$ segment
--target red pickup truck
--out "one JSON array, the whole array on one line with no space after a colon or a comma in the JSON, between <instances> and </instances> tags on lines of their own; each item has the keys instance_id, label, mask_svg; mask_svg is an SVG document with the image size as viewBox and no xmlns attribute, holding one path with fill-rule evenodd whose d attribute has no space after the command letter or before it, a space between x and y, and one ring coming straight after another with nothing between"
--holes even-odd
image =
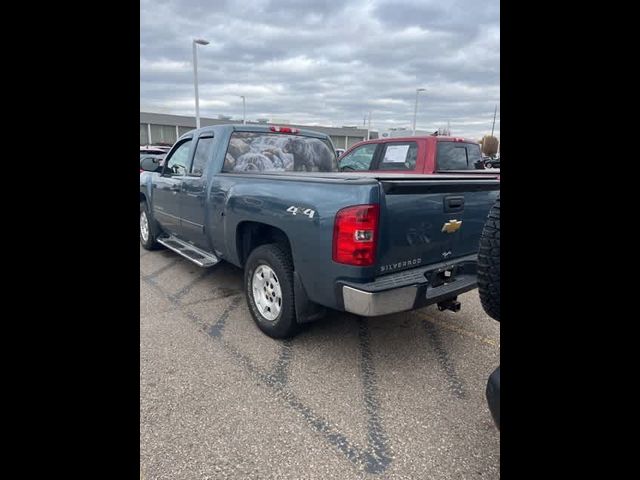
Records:
<instances>
[{"instance_id":1,"label":"red pickup truck","mask_svg":"<svg viewBox=\"0 0 640 480\"><path fill-rule=\"evenodd\" d=\"M481 153L480 145L476 142L462 138L442 136L414 136L410 137L386 138L360 142L354 145L338 158L340 171L360 171L365 170L401 173L428 174L443 172L454 173L470 172L481 173L477 170L484 170L484 164Z\"/></svg>"}]
</instances>

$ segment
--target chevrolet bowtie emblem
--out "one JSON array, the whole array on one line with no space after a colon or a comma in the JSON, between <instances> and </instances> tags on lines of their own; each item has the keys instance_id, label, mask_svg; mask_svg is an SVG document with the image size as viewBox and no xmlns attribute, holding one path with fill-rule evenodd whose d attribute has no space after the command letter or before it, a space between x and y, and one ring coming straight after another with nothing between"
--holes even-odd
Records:
<instances>
[{"instance_id":1,"label":"chevrolet bowtie emblem","mask_svg":"<svg viewBox=\"0 0 640 480\"><path fill-rule=\"evenodd\" d=\"M447 233L453 233L460 229L463 221L459 221L454 219L449 221L444 224L441 231Z\"/></svg>"}]
</instances>

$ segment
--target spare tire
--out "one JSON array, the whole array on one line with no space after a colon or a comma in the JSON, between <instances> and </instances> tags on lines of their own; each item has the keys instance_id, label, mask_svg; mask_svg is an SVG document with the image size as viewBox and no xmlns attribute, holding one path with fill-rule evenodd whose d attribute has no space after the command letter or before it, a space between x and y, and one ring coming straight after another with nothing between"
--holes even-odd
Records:
<instances>
[{"instance_id":1,"label":"spare tire","mask_svg":"<svg viewBox=\"0 0 640 480\"><path fill-rule=\"evenodd\" d=\"M481 235L479 244L478 261L478 287L480 299L485 312L496 321L500 322L500 196L498 195L495 203L490 210Z\"/></svg>"}]
</instances>

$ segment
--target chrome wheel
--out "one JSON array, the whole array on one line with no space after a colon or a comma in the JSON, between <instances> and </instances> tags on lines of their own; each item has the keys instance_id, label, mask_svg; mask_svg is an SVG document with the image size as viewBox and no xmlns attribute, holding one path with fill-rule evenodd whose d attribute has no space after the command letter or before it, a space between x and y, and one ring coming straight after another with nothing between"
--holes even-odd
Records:
<instances>
[{"instance_id":1,"label":"chrome wheel","mask_svg":"<svg viewBox=\"0 0 640 480\"><path fill-rule=\"evenodd\" d=\"M262 264L257 267L253 275L252 282L252 290L254 302L261 315L268 321L274 321L278 316L282 309L282 295L280 283L275 273L269 266Z\"/></svg>"},{"instance_id":2,"label":"chrome wheel","mask_svg":"<svg viewBox=\"0 0 640 480\"><path fill-rule=\"evenodd\" d=\"M140 232L143 242L148 242L149 236L149 224L147 216L145 211L143 211L140 215Z\"/></svg>"}]
</instances>

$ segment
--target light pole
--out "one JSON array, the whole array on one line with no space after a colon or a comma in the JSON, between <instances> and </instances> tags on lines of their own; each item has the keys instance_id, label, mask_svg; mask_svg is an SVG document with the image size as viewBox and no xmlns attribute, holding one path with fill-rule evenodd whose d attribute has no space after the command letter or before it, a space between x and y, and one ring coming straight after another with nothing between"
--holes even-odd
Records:
<instances>
[{"instance_id":1,"label":"light pole","mask_svg":"<svg viewBox=\"0 0 640 480\"><path fill-rule=\"evenodd\" d=\"M416 129L417 110L418 108L418 98L419 92L424 91L425 91L425 88L419 88L417 89L416 90L416 95L414 112L413 125L412 132L413 130L413 134L415 137Z\"/></svg>"},{"instance_id":2,"label":"light pole","mask_svg":"<svg viewBox=\"0 0 640 480\"><path fill-rule=\"evenodd\" d=\"M197 59L197 45L208 45L209 41L201 39L195 39L192 41L193 53L194 81L195 95L196 119L196 128L199 129L200 127L199 98L198 89Z\"/></svg>"},{"instance_id":3,"label":"light pole","mask_svg":"<svg viewBox=\"0 0 640 480\"><path fill-rule=\"evenodd\" d=\"M491 135L493 138L495 123L497 111L497 104L496 104L493 121Z\"/></svg>"},{"instance_id":4,"label":"light pole","mask_svg":"<svg viewBox=\"0 0 640 480\"><path fill-rule=\"evenodd\" d=\"M242 97L243 103L243 125L246 124L246 97L244 96L240 96L241 99Z\"/></svg>"}]
</instances>

